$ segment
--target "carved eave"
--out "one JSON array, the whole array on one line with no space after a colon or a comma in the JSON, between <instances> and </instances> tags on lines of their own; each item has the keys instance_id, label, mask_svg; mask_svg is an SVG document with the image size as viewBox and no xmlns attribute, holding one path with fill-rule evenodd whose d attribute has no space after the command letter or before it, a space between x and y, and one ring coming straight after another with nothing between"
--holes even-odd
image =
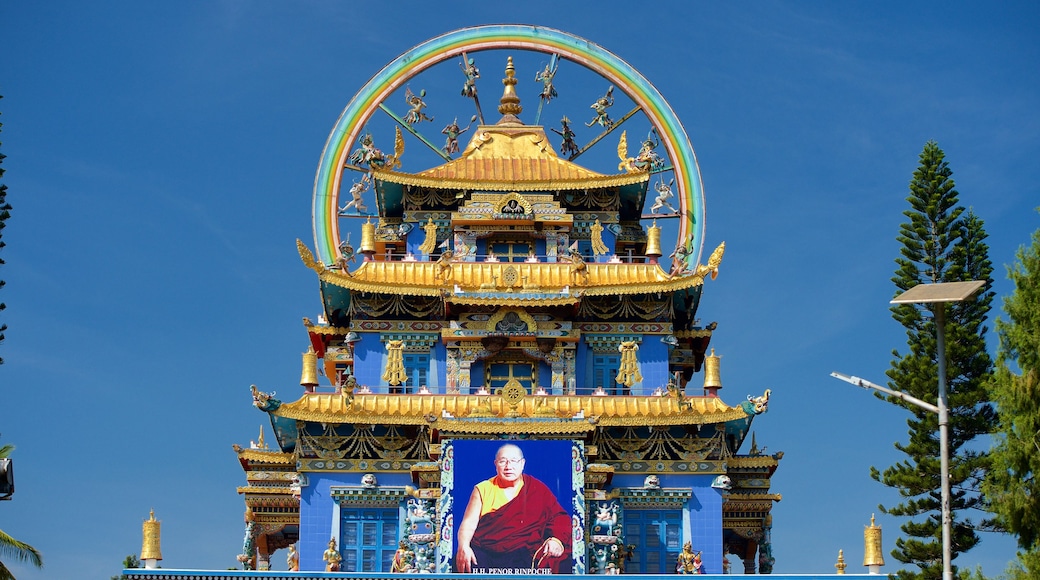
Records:
<instances>
[{"instance_id":1,"label":"carved eave","mask_svg":"<svg viewBox=\"0 0 1040 580\"><path fill-rule=\"evenodd\" d=\"M340 394L310 393L291 403L283 403L273 414L286 419L342 424L427 425L443 431L482 433L502 433L514 430L552 434L566 434L587 432L598 427L663 425L692 425L720 423L748 416L741 407L730 407L715 397L686 397L681 406L674 397L640 396L608 397L584 396L526 396L513 407L500 396L456 395L423 395L357 394L351 398Z\"/></svg>"},{"instance_id":2,"label":"carved eave","mask_svg":"<svg viewBox=\"0 0 1040 580\"><path fill-rule=\"evenodd\" d=\"M656 264L586 264L587 278L579 278L572 272L570 263L452 262L450 275L440 275L440 265L435 262L372 261L364 263L352 273L347 274L315 264L309 264L323 282L354 291L377 293L391 293L415 296L446 296L455 292L458 285L459 294L483 299L490 298L487 294L506 293L518 296L501 296L518 302L523 294L531 295L529 300L544 300L547 294L555 294L553 299L567 302L581 296L627 295L677 291L704 284L703 275L694 274L672 277ZM513 286L502 282L508 269L512 271ZM565 288L572 298L560 297Z\"/></svg>"},{"instance_id":3,"label":"carved eave","mask_svg":"<svg viewBox=\"0 0 1040 580\"><path fill-rule=\"evenodd\" d=\"M237 455L244 470L248 471L255 466L295 466L295 456L291 453L286 453L279 451L264 449L243 448L237 444L232 446Z\"/></svg>"},{"instance_id":4,"label":"carved eave","mask_svg":"<svg viewBox=\"0 0 1040 580\"><path fill-rule=\"evenodd\" d=\"M647 173L612 175L596 175L588 178L572 179L500 179L494 180L463 177L451 177L401 173L387 170L373 170L380 188L389 189L388 184L403 185L455 191L554 191L589 190L636 186L641 186L643 190L651 177ZM459 172L465 176L486 173L496 173L498 169L524 164L502 160L489 160L479 164L471 163L468 170ZM531 173L539 174L552 173L548 167L539 167L546 164L534 164L537 170L530 170L532 164L525 164Z\"/></svg>"},{"instance_id":5,"label":"carved eave","mask_svg":"<svg viewBox=\"0 0 1040 580\"><path fill-rule=\"evenodd\" d=\"M750 456L735 456L727 459L727 463L729 467L738 469L745 468L771 468L775 470L782 456L780 453L776 455Z\"/></svg>"},{"instance_id":6,"label":"carved eave","mask_svg":"<svg viewBox=\"0 0 1040 580\"><path fill-rule=\"evenodd\" d=\"M512 191L547 191L596 189L648 183L649 173L603 175L558 157L541 126L518 126L497 125L478 127L468 145L459 158L433 168L414 174L403 173L377 168L372 171L377 184L384 183L453 190Z\"/></svg>"}]
</instances>

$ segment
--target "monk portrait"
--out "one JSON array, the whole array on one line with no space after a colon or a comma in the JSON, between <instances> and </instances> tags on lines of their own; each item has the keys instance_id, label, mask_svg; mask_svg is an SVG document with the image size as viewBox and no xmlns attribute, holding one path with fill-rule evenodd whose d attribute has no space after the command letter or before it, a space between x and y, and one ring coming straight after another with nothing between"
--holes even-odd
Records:
<instances>
[{"instance_id":1,"label":"monk portrait","mask_svg":"<svg viewBox=\"0 0 1040 580\"><path fill-rule=\"evenodd\" d=\"M572 573L571 540L571 519L569 513L563 509L554 493L542 482L530 475L524 474L525 460L522 450L516 445L506 444L498 448L494 461L496 476L480 482L474 487L457 532L458 546L455 559L455 571L462 573L523 573L527 570L547 570L553 573Z\"/></svg>"}]
</instances>

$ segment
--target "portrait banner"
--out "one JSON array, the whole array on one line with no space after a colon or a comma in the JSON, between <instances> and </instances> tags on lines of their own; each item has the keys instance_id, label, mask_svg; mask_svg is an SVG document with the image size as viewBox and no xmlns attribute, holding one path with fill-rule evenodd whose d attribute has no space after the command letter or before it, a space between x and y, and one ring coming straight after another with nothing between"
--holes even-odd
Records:
<instances>
[{"instance_id":1,"label":"portrait banner","mask_svg":"<svg viewBox=\"0 0 1040 580\"><path fill-rule=\"evenodd\" d=\"M556 574L585 573L584 508L584 449L581 442L566 440L517 441L457 439L442 442L440 518L439 571L446 572L489 574Z\"/></svg>"}]
</instances>

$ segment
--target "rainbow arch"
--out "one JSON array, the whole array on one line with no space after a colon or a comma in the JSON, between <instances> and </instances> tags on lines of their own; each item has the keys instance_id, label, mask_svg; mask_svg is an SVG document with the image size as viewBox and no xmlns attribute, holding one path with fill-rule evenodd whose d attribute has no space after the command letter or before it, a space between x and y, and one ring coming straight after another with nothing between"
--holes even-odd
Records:
<instances>
[{"instance_id":1,"label":"rainbow arch","mask_svg":"<svg viewBox=\"0 0 1040 580\"><path fill-rule=\"evenodd\" d=\"M353 144L357 143L366 123L381 103L409 79L424 70L466 52L509 48L554 53L594 71L607 79L639 106L657 131L674 168L676 190L680 212L688 217L679 221L678 239L691 239L693 252L688 259L690 268L699 262L703 245L705 216L703 191L699 169L692 146L680 121L658 90L634 68L611 52L588 40L554 29L528 25L488 25L461 29L428 40L396 58L369 80L348 104L337 121L325 145L315 178L312 213L317 258L321 263L332 264L338 255L339 238L338 207L343 171Z\"/></svg>"}]
</instances>

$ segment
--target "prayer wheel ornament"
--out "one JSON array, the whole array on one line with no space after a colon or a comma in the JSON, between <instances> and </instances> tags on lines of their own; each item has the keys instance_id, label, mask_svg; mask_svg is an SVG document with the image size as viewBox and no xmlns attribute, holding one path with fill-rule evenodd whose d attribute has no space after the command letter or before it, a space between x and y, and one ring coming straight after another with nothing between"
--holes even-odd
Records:
<instances>
[{"instance_id":1,"label":"prayer wheel ornament","mask_svg":"<svg viewBox=\"0 0 1040 580\"><path fill-rule=\"evenodd\" d=\"M654 261L662 255L661 246L661 228L656 224L656 220L654 220L653 224L647 228L647 243L645 253L646 256Z\"/></svg>"},{"instance_id":2,"label":"prayer wheel ornament","mask_svg":"<svg viewBox=\"0 0 1040 580\"><path fill-rule=\"evenodd\" d=\"M302 370L301 374L300 385L304 387L306 392L313 392L314 387L319 384L317 373L317 355L313 347L309 347L307 352L302 354Z\"/></svg>"},{"instance_id":3,"label":"prayer wheel ornament","mask_svg":"<svg viewBox=\"0 0 1040 580\"><path fill-rule=\"evenodd\" d=\"M720 367L721 357L716 355L713 347L710 355L705 358L704 369L705 367L704 388L707 396L713 397L717 397L717 391L722 388L720 373Z\"/></svg>"},{"instance_id":4,"label":"prayer wheel ornament","mask_svg":"<svg viewBox=\"0 0 1040 580\"><path fill-rule=\"evenodd\" d=\"M865 526L864 533L864 560L863 565L867 567L869 574L880 574L880 567L884 565L882 550L882 531L880 526L875 525L875 519L872 513L870 526Z\"/></svg>"},{"instance_id":5,"label":"prayer wheel ornament","mask_svg":"<svg viewBox=\"0 0 1040 580\"><path fill-rule=\"evenodd\" d=\"M145 565L145 569L154 569L158 568L157 562L162 560L161 549L160 531L161 522L156 520L154 516L154 510L150 510L150 519L143 522L142 533L143 538L140 559Z\"/></svg>"}]
</instances>

